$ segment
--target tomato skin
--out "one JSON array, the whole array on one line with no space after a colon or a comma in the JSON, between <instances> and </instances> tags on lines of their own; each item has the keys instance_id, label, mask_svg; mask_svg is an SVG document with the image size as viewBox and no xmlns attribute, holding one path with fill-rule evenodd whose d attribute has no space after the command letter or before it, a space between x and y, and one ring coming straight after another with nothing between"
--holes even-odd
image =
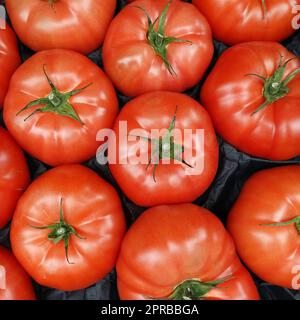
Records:
<instances>
[{"instance_id":1,"label":"tomato skin","mask_svg":"<svg viewBox=\"0 0 300 320\"><path fill-rule=\"evenodd\" d=\"M117 118L115 123L114 130L116 134L118 155L116 164L110 164L110 169L114 177L127 197L137 204L145 207L163 204L168 204L188 202L192 202L202 194L209 186L212 182L217 171L219 157L218 144L214 130L209 116L203 107L193 99L183 94L170 92L154 92L146 94L134 99L125 106ZM135 148L138 148L139 138L134 141L128 141L128 153L123 142L120 143L119 130L119 123L123 121L127 121L128 135L132 129L145 129L151 135L151 129L168 129L176 110L178 106L175 125L175 129L179 129L184 138L184 129L193 129L193 143L192 150L199 153L198 158L204 161L204 169L200 174L188 175L186 172L187 166L181 163L175 163L163 164L161 161L156 170L156 182L153 177L153 164L147 170L147 163L143 164L133 164L133 158L136 154ZM195 140L197 136L195 134L195 129L204 129L204 153L201 146L197 145ZM196 169L196 164L194 159L187 155L188 158L184 160ZM120 160L124 161L124 159L128 159L127 164L121 164ZM183 145L187 150L192 148L187 145ZM149 144L149 159L151 149Z\"/></svg>"},{"instance_id":2,"label":"tomato skin","mask_svg":"<svg viewBox=\"0 0 300 320\"><path fill-rule=\"evenodd\" d=\"M167 57L175 70L176 75L170 73L162 59L154 50L149 43L147 38L148 24L147 17L143 11L135 6L141 7L145 9L153 21L161 14L169 0L140 0L131 5L126 6L113 20L106 35L103 48L103 61L105 70L119 91L128 96L138 96L144 93L160 90L176 91L181 92L196 85L200 80L208 67L213 55L213 46L211 30L204 16L191 4L175 0L171 4L167 16L165 27L166 36L192 41L192 44L188 42L182 43L172 43L167 46Z\"/></svg>"},{"instance_id":3,"label":"tomato skin","mask_svg":"<svg viewBox=\"0 0 300 320\"><path fill-rule=\"evenodd\" d=\"M241 258L253 272L265 281L275 285L288 288L292 288L293 279L297 275L293 272L293 268L300 265L300 237L296 229L294 224L279 227L263 226L265 224L270 224L280 222L285 222L299 215L300 209L300 166L285 166L261 171L252 176L245 184L237 201L230 213L228 220L228 229L232 236L236 244L237 250Z\"/></svg>"},{"instance_id":4,"label":"tomato skin","mask_svg":"<svg viewBox=\"0 0 300 320\"><path fill-rule=\"evenodd\" d=\"M51 5L49 1L39 0L9 0L5 2L7 10L15 30L22 42L35 51L39 51L51 49L65 49L74 50L81 53L87 54L99 48L102 43L109 24L113 17L116 6L116 0L100 0L96 1L92 0L78 1L71 0L57 1Z\"/></svg>"},{"instance_id":5,"label":"tomato skin","mask_svg":"<svg viewBox=\"0 0 300 320\"><path fill-rule=\"evenodd\" d=\"M34 300L36 299L33 287L31 281L29 277L22 268L16 259L10 251L2 246L0 246L0 280L3 280L3 275L5 279L5 289L0 287L0 300Z\"/></svg>"},{"instance_id":6,"label":"tomato skin","mask_svg":"<svg viewBox=\"0 0 300 320\"><path fill-rule=\"evenodd\" d=\"M299 140L300 136L300 110L298 106L300 102L300 77L299 73L287 86L290 92L284 97L267 106L255 114L252 114L266 101L262 93L264 86L262 79L248 74L255 74L265 77L269 77L274 73L280 62L280 53L283 57L283 61L293 58L286 66L285 77L300 66L300 60L281 45L273 42L252 42L237 45L225 51L208 77L201 91L201 101L211 115L217 132L228 142L240 150L251 155L272 160L286 160L298 156L300 152Z\"/></svg>"},{"instance_id":7,"label":"tomato skin","mask_svg":"<svg viewBox=\"0 0 300 320\"><path fill-rule=\"evenodd\" d=\"M11 228L11 242L14 254L25 269L39 284L65 291L70 291L88 287L104 277L114 267L125 230L125 221L121 204L117 192L94 172L80 165L65 165L53 169L45 173L32 183L19 201L13 220ZM59 221L60 203L63 199L62 207L66 222L74 227L83 240L71 234L69 246L69 259L72 264L67 263L63 240L56 245L47 238L51 230L40 230L33 227L53 224Z\"/></svg>"},{"instance_id":8,"label":"tomato skin","mask_svg":"<svg viewBox=\"0 0 300 320\"><path fill-rule=\"evenodd\" d=\"M0 71L1 69L0 76L0 109L2 109L5 96L9 85L9 81L12 75L15 70L19 65L21 61L18 50L18 46L16 38L14 33L10 27L6 23L5 29L0 29ZM0 19L0 25L4 21Z\"/></svg>"},{"instance_id":9,"label":"tomato skin","mask_svg":"<svg viewBox=\"0 0 300 320\"><path fill-rule=\"evenodd\" d=\"M192 0L193 4L198 7L208 20L212 28L214 36L216 39L230 45L251 41L281 41L287 38L295 32L292 26L293 20L297 12L292 12L295 6L300 4L300 0L266 0L266 16L264 13L264 8L261 0L204 0Z\"/></svg>"},{"instance_id":10,"label":"tomato skin","mask_svg":"<svg viewBox=\"0 0 300 320\"><path fill-rule=\"evenodd\" d=\"M14 211L18 200L26 188L29 183L30 179L29 171L25 157L21 149L9 134L9 133L0 126L0 228L4 228L12 217Z\"/></svg>"},{"instance_id":11,"label":"tomato skin","mask_svg":"<svg viewBox=\"0 0 300 320\"><path fill-rule=\"evenodd\" d=\"M198 279L203 282L212 281L232 275L230 279L212 290L202 298L207 299L227 299L232 300L259 299L258 292L252 279L237 257L232 239L223 226L219 219L207 210L192 204L182 204L170 206L160 206L149 209L141 215L125 236L117 264L118 286L120 296L123 300L128 299L144 300L148 298L160 298L169 296L176 286L189 279Z\"/></svg>"},{"instance_id":12,"label":"tomato skin","mask_svg":"<svg viewBox=\"0 0 300 320\"><path fill-rule=\"evenodd\" d=\"M37 53L24 63L13 75L8 93L5 101L4 118L7 128L24 150L36 158L52 166L71 163L81 163L95 156L100 143L96 141L96 135L99 129L111 127L118 111L118 103L115 91L110 81L101 69L84 56L75 52L66 50L50 50ZM49 95L51 90L43 71L44 64L48 75L52 79L58 90L64 93L91 84L81 92L73 96L68 100L77 112L84 125L75 120L62 115L48 112L38 112L28 119L24 121L38 106L26 110L20 114L16 115L20 110L30 102L38 98L43 98Z\"/></svg>"}]
</instances>

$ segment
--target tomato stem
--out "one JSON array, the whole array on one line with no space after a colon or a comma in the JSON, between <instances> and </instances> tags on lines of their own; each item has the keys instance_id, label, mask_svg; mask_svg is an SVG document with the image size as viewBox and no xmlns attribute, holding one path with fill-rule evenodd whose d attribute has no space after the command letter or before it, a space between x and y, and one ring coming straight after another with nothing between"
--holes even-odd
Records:
<instances>
[{"instance_id":1,"label":"tomato stem","mask_svg":"<svg viewBox=\"0 0 300 320\"><path fill-rule=\"evenodd\" d=\"M84 240L85 238L81 237L75 229L65 221L63 211L63 200L61 197L60 204L60 219L57 223L45 226L32 226L33 228L42 230L44 229L48 229L52 231L48 234L48 240L53 241L54 244L58 244L59 242L63 240L64 244L67 262L70 264L74 264L69 260L69 254L68 254L70 238L72 234L73 235L80 239Z\"/></svg>"},{"instance_id":2,"label":"tomato stem","mask_svg":"<svg viewBox=\"0 0 300 320\"><path fill-rule=\"evenodd\" d=\"M234 276L230 275L229 276L219 279L215 281L207 282L202 282L198 280L194 279L191 280L187 280L178 285L169 296L161 298L155 300L163 300L161 299L168 300L199 300L202 298L213 289L229 280Z\"/></svg>"},{"instance_id":3,"label":"tomato stem","mask_svg":"<svg viewBox=\"0 0 300 320\"><path fill-rule=\"evenodd\" d=\"M149 43L154 50L158 56L160 56L164 63L170 74L176 76L176 72L167 57L167 46L172 43L192 43L191 41L177 38L175 37L169 37L165 36L165 25L168 11L171 4L173 0L170 0L162 12L161 16L157 17L153 23L148 13L144 8L137 6L133 6L143 11L148 19L148 25L147 38ZM158 21L157 31L155 30L155 26Z\"/></svg>"},{"instance_id":4,"label":"tomato stem","mask_svg":"<svg viewBox=\"0 0 300 320\"><path fill-rule=\"evenodd\" d=\"M283 57L280 53L280 61L279 65L274 73L271 77L267 78L260 75L251 73L245 76L254 76L258 78L264 82L263 94L265 101L261 106L252 113L252 116L264 109L269 105L281 99L287 95L291 91L287 86L294 78L300 71L300 67L291 73L283 80L287 65L294 59L289 59L283 63Z\"/></svg>"},{"instance_id":5,"label":"tomato stem","mask_svg":"<svg viewBox=\"0 0 300 320\"><path fill-rule=\"evenodd\" d=\"M300 235L300 216L298 216L288 221L284 222L275 223L269 224L261 224L261 226L276 227L281 227L288 226L294 224L295 224L296 229L299 235Z\"/></svg>"},{"instance_id":6,"label":"tomato stem","mask_svg":"<svg viewBox=\"0 0 300 320\"><path fill-rule=\"evenodd\" d=\"M139 138L146 140L151 143L151 154L149 162L146 168L147 171L153 163L153 179L156 183L156 170L159 164L159 162L165 159L170 160L176 160L191 168L193 167L185 161L182 156L184 152L184 146L175 143L174 138L174 132L177 114L178 106L176 106L176 110L166 134L164 136L157 139L153 139L145 137L139 136L135 136Z\"/></svg>"},{"instance_id":7,"label":"tomato stem","mask_svg":"<svg viewBox=\"0 0 300 320\"><path fill-rule=\"evenodd\" d=\"M265 19L267 15L267 9L266 5L265 0L261 0L262 4L263 12L263 18Z\"/></svg>"},{"instance_id":8,"label":"tomato stem","mask_svg":"<svg viewBox=\"0 0 300 320\"><path fill-rule=\"evenodd\" d=\"M43 98L37 99L29 103L16 114L17 116L29 109L33 107L38 107L23 120L26 121L30 118L35 114L39 112L50 112L71 118L76 121L83 125L84 124L73 107L69 102L69 99L73 96L81 92L91 85L93 84L90 83L82 88L74 90L64 93L59 92L51 80L47 73L44 64L43 67L43 71L49 85L51 89L51 91L47 97Z\"/></svg>"}]
</instances>

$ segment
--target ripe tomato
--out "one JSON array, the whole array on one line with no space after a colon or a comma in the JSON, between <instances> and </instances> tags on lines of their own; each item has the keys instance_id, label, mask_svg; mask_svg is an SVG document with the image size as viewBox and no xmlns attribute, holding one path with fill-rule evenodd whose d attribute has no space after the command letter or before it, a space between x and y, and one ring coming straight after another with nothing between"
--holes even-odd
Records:
<instances>
[{"instance_id":1,"label":"ripe tomato","mask_svg":"<svg viewBox=\"0 0 300 320\"><path fill-rule=\"evenodd\" d=\"M275 160L287 160L300 154L300 105L300 60L278 43L268 42L254 42L237 45L229 49L221 56L212 72L208 77L202 89L201 98L203 103L207 108L213 120L217 132L226 140L240 150L254 156Z\"/></svg>"},{"instance_id":2,"label":"ripe tomato","mask_svg":"<svg viewBox=\"0 0 300 320\"><path fill-rule=\"evenodd\" d=\"M113 17L116 6L116 0L86 0L82 1L66 0L6 0L6 7L15 30L22 42L35 51L60 48L74 50L86 54L100 47L102 43L109 24Z\"/></svg>"},{"instance_id":3,"label":"ripe tomato","mask_svg":"<svg viewBox=\"0 0 300 320\"><path fill-rule=\"evenodd\" d=\"M299 0L220 0L194 0L192 1L207 18L212 28L215 38L229 45L250 41L281 41L287 38L295 32L295 28L293 28L293 22L297 24L296 16L297 12L296 5L300 4Z\"/></svg>"},{"instance_id":4,"label":"ripe tomato","mask_svg":"<svg viewBox=\"0 0 300 320\"><path fill-rule=\"evenodd\" d=\"M1 69L0 76L0 109L2 108L4 100L9 84L10 79L13 73L20 63L21 62L18 50L17 40L11 28L0 19L0 25L5 24L5 28L4 29L0 27L0 71Z\"/></svg>"},{"instance_id":5,"label":"ripe tomato","mask_svg":"<svg viewBox=\"0 0 300 320\"><path fill-rule=\"evenodd\" d=\"M233 300L260 299L254 283L248 272L242 265L235 251L233 241L217 217L205 209L192 204L182 204L180 205L154 207L143 213L125 236L117 263L118 287L121 299L159 299L184 300L215 299Z\"/></svg>"},{"instance_id":6,"label":"ripe tomato","mask_svg":"<svg viewBox=\"0 0 300 320\"><path fill-rule=\"evenodd\" d=\"M0 127L0 228L2 228L8 223L12 216L19 198L22 194L29 183L30 176L28 167L23 153L20 148L13 139L7 132L7 131Z\"/></svg>"},{"instance_id":7,"label":"ripe tomato","mask_svg":"<svg viewBox=\"0 0 300 320\"><path fill-rule=\"evenodd\" d=\"M239 255L249 268L261 278L266 281L279 286L295 289L300 289L300 177L300 166L287 166L262 171L256 174L249 179L245 185L238 199L229 216L228 225L229 230L235 241Z\"/></svg>"},{"instance_id":8,"label":"ripe tomato","mask_svg":"<svg viewBox=\"0 0 300 320\"><path fill-rule=\"evenodd\" d=\"M53 169L44 174L32 183L19 201L13 220L11 230L11 242L14 254L25 269L39 284L67 291L75 290L88 287L104 277L114 267L125 230L125 221L120 200L117 193L111 186L92 171L80 165L65 165Z\"/></svg>"},{"instance_id":9,"label":"ripe tomato","mask_svg":"<svg viewBox=\"0 0 300 320\"><path fill-rule=\"evenodd\" d=\"M105 69L117 88L124 94L128 96L137 96L147 92L159 90L183 91L197 84L206 70L211 60L213 53L213 46L211 30L204 16L191 4L175 0L171 2L167 0L139 0L127 6L115 17L110 26L104 42L103 53L103 60Z\"/></svg>"},{"instance_id":10,"label":"ripe tomato","mask_svg":"<svg viewBox=\"0 0 300 320\"><path fill-rule=\"evenodd\" d=\"M32 284L30 279L10 251L1 246L0 247L0 300L35 300L35 295Z\"/></svg>"},{"instance_id":11,"label":"ripe tomato","mask_svg":"<svg viewBox=\"0 0 300 320\"><path fill-rule=\"evenodd\" d=\"M63 50L50 50L38 53L25 62L13 75L5 103L4 112L4 119L8 129L24 150L40 160L52 166L68 163L77 163L85 161L95 156L99 144L96 140L96 135L98 130L111 127L118 111L118 103L115 91L110 81L102 71L86 57L73 51Z\"/></svg>"},{"instance_id":12,"label":"ripe tomato","mask_svg":"<svg viewBox=\"0 0 300 320\"><path fill-rule=\"evenodd\" d=\"M127 197L140 206L150 206L176 203L191 202L200 196L211 184L215 176L218 165L218 145L215 133L209 116L202 106L194 100L184 94L158 91L141 96L128 103L122 110L115 123L114 130L116 134L117 155L116 164L110 163L111 172ZM129 137L120 131L120 124L126 120ZM135 129L143 130L137 137L131 135ZM115 146L111 139L109 145L109 150ZM191 133L189 140L185 138L188 134L189 129ZM156 133L151 130L163 130ZM200 132L199 136L196 130Z\"/></svg>"}]
</instances>

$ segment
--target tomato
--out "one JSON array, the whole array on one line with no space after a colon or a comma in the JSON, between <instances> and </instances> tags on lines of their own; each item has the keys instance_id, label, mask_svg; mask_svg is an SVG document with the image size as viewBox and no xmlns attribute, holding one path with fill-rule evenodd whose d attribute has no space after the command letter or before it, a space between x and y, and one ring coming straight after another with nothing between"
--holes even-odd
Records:
<instances>
[{"instance_id":1,"label":"tomato","mask_svg":"<svg viewBox=\"0 0 300 320\"><path fill-rule=\"evenodd\" d=\"M6 7L15 30L22 42L35 51L60 48L74 50L86 54L99 48L102 43L109 24L113 17L116 6L116 0L86 0L82 1L66 0L6 0Z\"/></svg>"},{"instance_id":2,"label":"tomato","mask_svg":"<svg viewBox=\"0 0 300 320\"><path fill-rule=\"evenodd\" d=\"M9 221L12 217L14 211L18 200L26 188L29 183L30 177L29 171L26 160L22 151L13 139L7 132L7 131L0 127L0 228L3 228Z\"/></svg>"},{"instance_id":3,"label":"tomato","mask_svg":"<svg viewBox=\"0 0 300 320\"><path fill-rule=\"evenodd\" d=\"M125 221L121 204L117 192L94 172L80 165L65 165L53 169L45 173L32 183L19 201L11 226L11 242L14 254L25 269L39 284L66 291L76 290L90 286L103 278L114 267L125 229Z\"/></svg>"},{"instance_id":4,"label":"tomato","mask_svg":"<svg viewBox=\"0 0 300 320\"><path fill-rule=\"evenodd\" d=\"M125 236L117 264L118 288L121 299L134 299L138 300L151 299L190 300L209 299L235 300L260 299L255 285L247 270L243 267L235 251L233 241L217 217L205 209L192 204L182 204L180 205L154 207L148 210L141 215Z\"/></svg>"},{"instance_id":5,"label":"tomato","mask_svg":"<svg viewBox=\"0 0 300 320\"><path fill-rule=\"evenodd\" d=\"M116 135L117 154L115 163L110 163L111 172L127 197L140 206L152 206L162 204L167 204L187 202L191 202L200 196L211 184L215 176L218 165L218 145L215 133L210 118L202 106L194 100L184 94L160 91L146 94L134 99L123 108L115 123L114 131ZM128 131L128 136L120 130L120 126L125 120ZM114 148L114 140L110 139L108 150ZM138 136L133 136L135 129L139 129ZM189 130L191 131L190 139L185 138Z\"/></svg>"},{"instance_id":6,"label":"tomato","mask_svg":"<svg viewBox=\"0 0 300 320\"><path fill-rule=\"evenodd\" d=\"M33 287L30 279L10 251L1 246L0 247L0 300L35 300L35 295Z\"/></svg>"},{"instance_id":7,"label":"tomato","mask_svg":"<svg viewBox=\"0 0 300 320\"><path fill-rule=\"evenodd\" d=\"M0 108L2 108L4 100L9 84L10 79L13 73L20 63L21 62L18 50L17 40L13 32L9 26L6 23L4 29L0 27L0 70L1 68L0 77ZM6 22L0 19L0 26Z\"/></svg>"},{"instance_id":8,"label":"tomato","mask_svg":"<svg viewBox=\"0 0 300 320\"><path fill-rule=\"evenodd\" d=\"M212 72L208 77L202 89L201 96L202 101L210 113L217 131L225 140L240 150L251 155L272 160L284 160L292 158L300 154L300 111L299 107L300 101L300 78L299 74L300 60L278 43L268 42L253 42L237 45L229 49L221 56Z\"/></svg>"},{"instance_id":9,"label":"tomato","mask_svg":"<svg viewBox=\"0 0 300 320\"><path fill-rule=\"evenodd\" d=\"M298 12L296 6L300 4L300 0L225 0L194 0L192 1L207 18L212 28L213 32L215 38L229 45L233 45L238 43L252 41L281 41L287 38L295 32L298 21L296 15ZM294 22L295 27L292 26Z\"/></svg>"},{"instance_id":10,"label":"tomato","mask_svg":"<svg viewBox=\"0 0 300 320\"><path fill-rule=\"evenodd\" d=\"M95 140L98 130L111 127L118 111L118 103L115 91L110 81L102 71L86 57L73 51L61 50L50 50L38 53L25 62L13 75L5 103L4 112L4 120L10 132L25 151L49 165L54 166L62 164L83 162L95 156L99 143Z\"/></svg>"},{"instance_id":11,"label":"tomato","mask_svg":"<svg viewBox=\"0 0 300 320\"><path fill-rule=\"evenodd\" d=\"M297 282L297 272L300 279L300 166L285 166L266 170L257 173L246 182L236 203L230 213L228 221L228 228L234 239L237 247L238 252L242 259L252 271L265 281L276 285L293 289L300 289L300 281Z\"/></svg>"},{"instance_id":12,"label":"tomato","mask_svg":"<svg viewBox=\"0 0 300 320\"><path fill-rule=\"evenodd\" d=\"M213 46L211 30L204 16L191 4L175 0L171 2L167 0L139 0L127 6L113 19L106 36L103 49L103 61L106 72L120 91L127 96L137 96L147 92L159 90L182 91L192 87L198 83L208 67L213 55Z\"/></svg>"}]
</instances>

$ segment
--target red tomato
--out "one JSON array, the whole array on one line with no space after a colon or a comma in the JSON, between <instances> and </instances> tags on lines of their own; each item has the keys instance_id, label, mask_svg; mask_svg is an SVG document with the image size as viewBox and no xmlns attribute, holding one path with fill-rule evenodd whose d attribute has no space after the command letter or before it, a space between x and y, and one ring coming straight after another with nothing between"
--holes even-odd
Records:
<instances>
[{"instance_id":1,"label":"red tomato","mask_svg":"<svg viewBox=\"0 0 300 320\"><path fill-rule=\"evenodd\" d=\"M117 139L117 159L116 164L110 164L111 172L127 197L140 206L152 206L162 204L167 204L187 202L191 202L200 196L211 184L215 176L218 165L218 145L215 133L210 119L204 108L191 98L183 94L168 92L154 92L138 97L127 104L122 110L116 121L114 129ZM143 129L142 137L132 137L128 139L126 131L126 137L120 136L119 125L125 120L130 136L133 129ZM191 130L191 139L183 139L187 133L183 130ZM196 129L202 130L203 136L197 136ZM152 130L165 130L156 134L150 134ZM115 145L110 142L109 151ZM138 152L141 159L136 159ZM153 139L148 142L146 138ZM128 142L124 143L124 138Z\"/></svg>"},{"instance_id":2,"label":"red tomato","mask_svg":"<svg viewBox=\"0 0 300 320\"><path fill-rule=\"evenodd\" d=\"M29 183L30 178L29 171L23 152L13 139L4 129L0 127L0 228L3 228L9 221L12 217L14 211L18 200L26 188Z\"/></svg>"},{"instance_id":3,"label":"red tomato","mask_svg":"<svg viewBox=\"0 0 300 320\"><path fill-rule=\"evenodd\" d=\"M116 6L116 0L86 0L82 1L66 0L6 0L6 7L15 30L22 42L35 51L60 48L74 50L86 54L100 47L102 43L109 24L113 17Z\"/></svg>"},{"instance_id":4,"label":"red tomato","mask_svg":"<svg viewBox=\"0 0 300 320\"><path fill-rule=\"evenodd\" d=\"M94 172L80 165L64 165L51 170L41 176L31 184L20 200L13 219L11 230L11 242L14 254L25 269L39 284L66 291L76 290L90 286L103 278L114 267L125 230L125 221L121 204L117 192Z\"/></svg>"},{"instance_id":5,"label":"red tomato","mask_svg":"<svg viewBox=\"0 0 300 320\"><path fill-rule=\"evenodd\" d=\"M229 230L235 241L238 252L243 260L251 270L264 280L270 283L280 286L300 290L300 166L287 166L262 171L256 174L249 179L245 185L238 199L229 216L228 225Z\"/></svg>"},{"instance_id":6,"label":"red tomato","mask_svg":"<svg viewBox=\"0 0 300 320\"><path fill-rule=\"evenodd\" d=\"M251 155L274 160L284 160L292 158L300 154L300 107L300 77L299 73L300 60L278 43L268 42L253 42L238 45L227 50L220 58L202 88L201 97L203 103L207 108L213 120L216 129L223 138L238 149Z\"/></svg>"},{"instance_id":7,"label":"red tomato","mask_svg":"<svg viewBox=\"0 0 300 320\"><path fill-rule=\"evenodd\" d=\"M210 62L213 54L213 46L211 30L204 16L191 4L179 1L157 0L139 0L132 5L128 5L115 17L110 26L104 42L103 53L103 60L106 71L118 89L127 96L137 96L147 92L159 90L183 91L195 85L200 81Z\"/></svg>"},{"instance_id":8,"label":"red tomato","mask_svg":"<svg viewBox=\"0 0 300 320\"><path fill-rule=\"evenodd\" d=\"M125 236L117 263L118 287L121 299L154 299L188 300L210 299L235 300L259 299L258 292L252 279L248 272L242 265L235 251L233 241L217 217L205 209L191 204L181 204L183 205L163 206L152 208L143 213Z\"/></svg>"},{"instance_id":9,"label":"red tomato","mask_svg":"<svg viewBox=\"0 0 300 320\"><path fill-rule=\"evenodd\" d=\"M35 295L33 287L30 279L10 251L1 246L0 247L0 300L35 300Z\"/></svg>"},{"instance_id":10,"label":"red tomato","mask_svg":"<svg viewBox=\"0 0 300 320\"><path fill-rule=\"evenodd\" d=\"M4 29L0 28L0 71L1 69L0 76L0 109L2 108L4 100L9 84L10 79L13 73L20 63L21 62L18 50L17 40L13 32L10 27L6 24ZM0 25L5 24L5 22L0 19Z\"/></svg>"},{"instance_id":11,"label":"red tomato","mask_svg":"<svg viewBox=\"0 0 300 320\"><path fill-rule=\"evenodd\" d=\"M73 51L61 50L51 50L38 53L25 62L13 75L5 103L4 112L4 118L8 129L24 150L40 160L52 166L68 163L77 163L85 161L95 156L99 143L95 140L98 130L111 127L118 111L118 103L115 91L110 81L102 71L86 57Z\"/></svg>"},{"instance_id":12,"label":"red tomato","mask_svg":"<svg viewBox=\"0 0 300 320\"><path fill-rule=\"evenodd\" d=\"M300 4L300 0L210 0L194 0L192 1L207 18L212 28L215 38L227 44L231 45L243 42L252 41L281 41L287 38L294 33L296 29L296 24L293 28L293 23L298 23L296 15L299 11L296 6Z\"/></svg>"}]
</instances>

